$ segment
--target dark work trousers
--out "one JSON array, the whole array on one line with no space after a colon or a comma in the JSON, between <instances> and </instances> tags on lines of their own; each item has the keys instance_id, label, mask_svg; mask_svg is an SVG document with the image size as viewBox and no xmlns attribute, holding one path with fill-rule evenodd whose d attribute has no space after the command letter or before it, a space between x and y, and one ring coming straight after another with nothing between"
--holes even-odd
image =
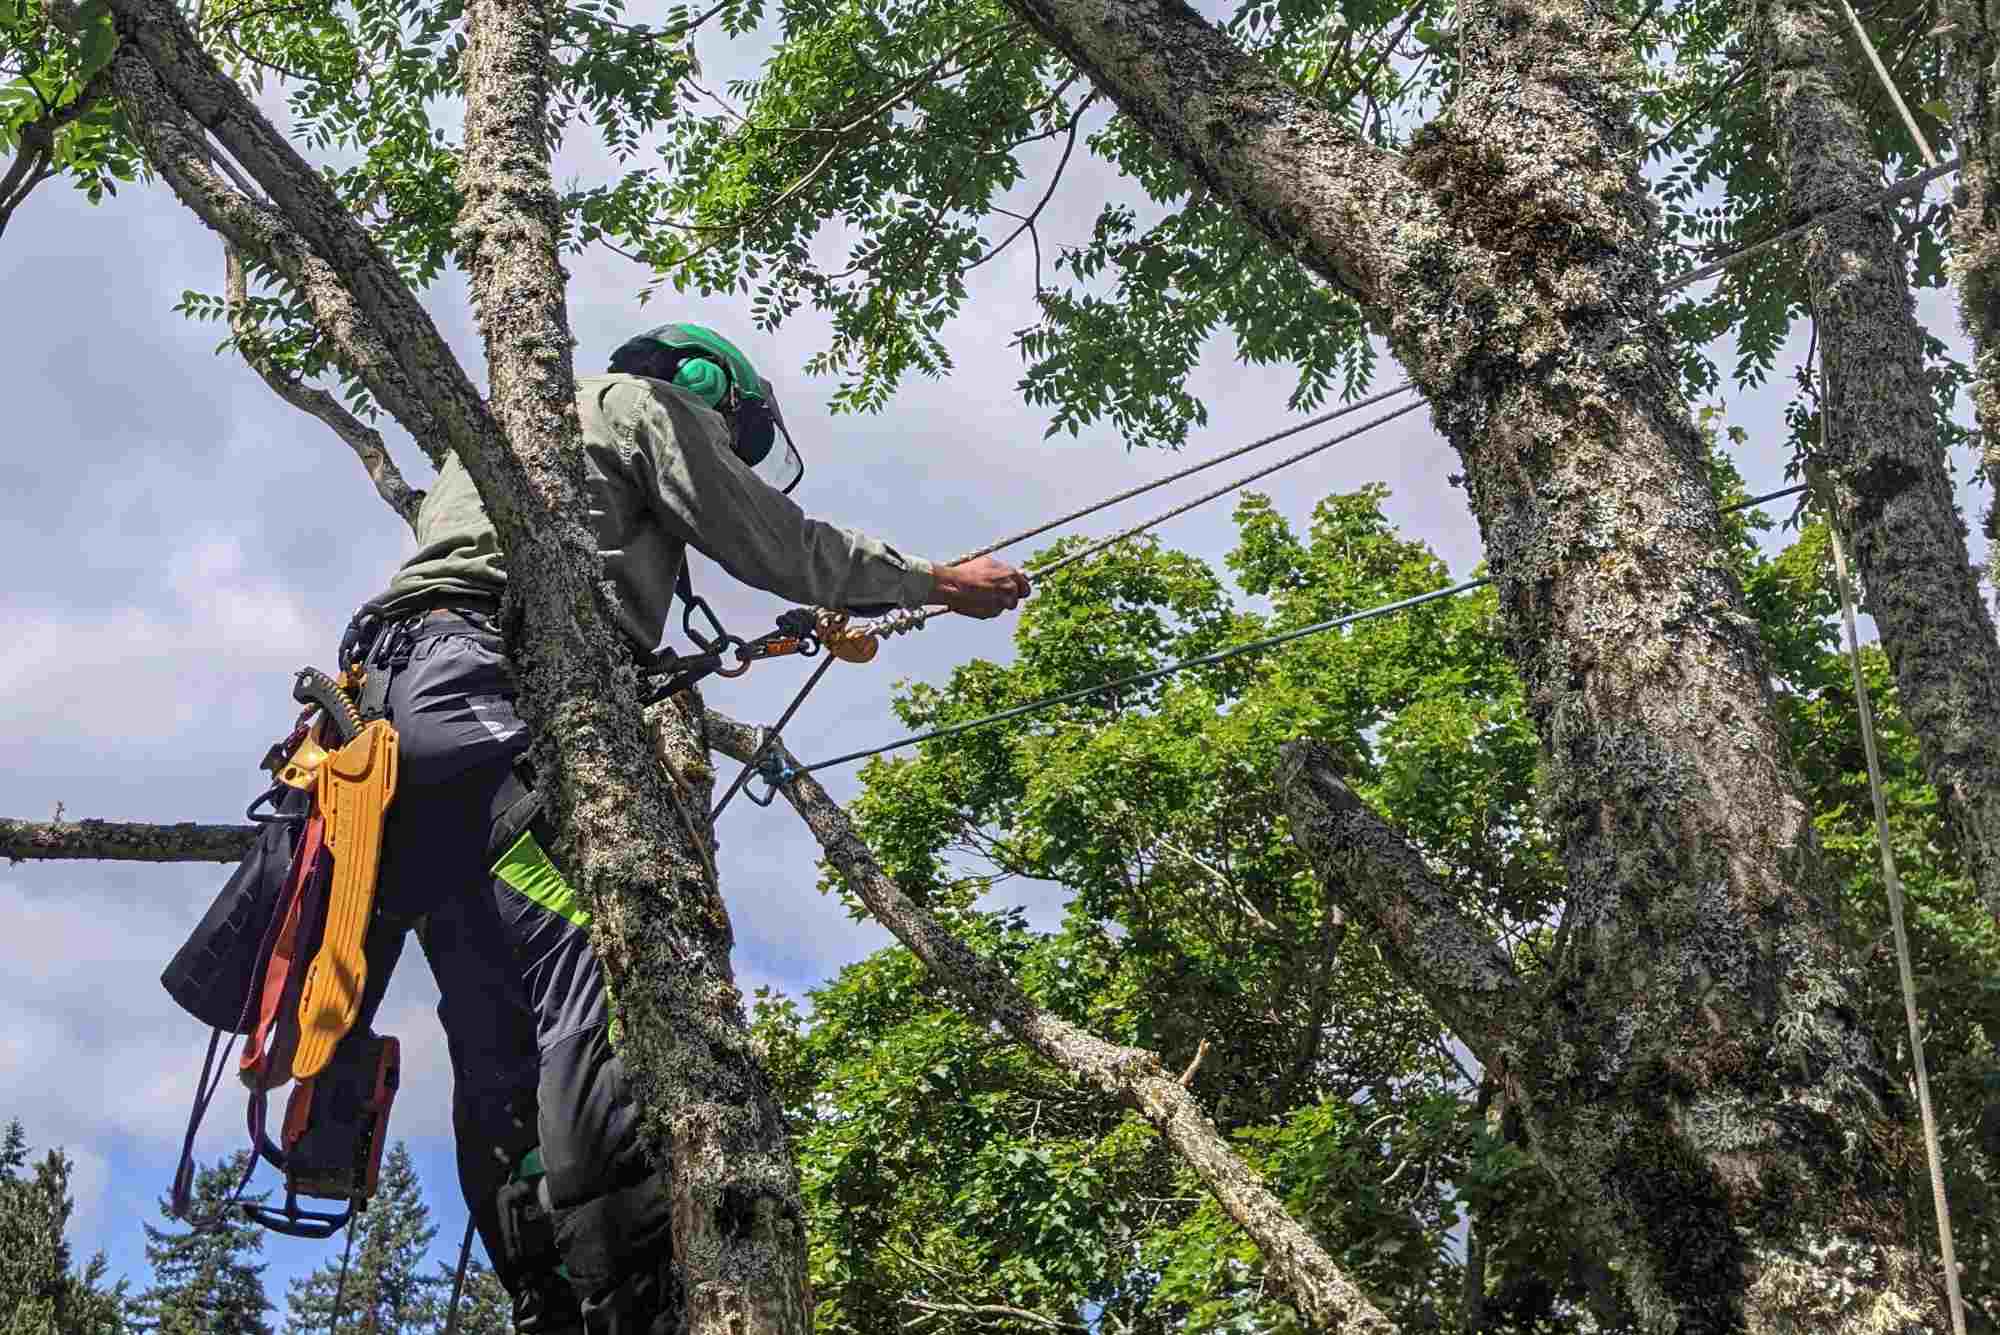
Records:
<instances>
[{"instance_id":1,"label":"dark work trousers","mask_svg":"<svg viewBox=\"0 0 2000 1335\"><path fill-rule=\"evenodd\" d=\"M414 924L442 997L438 1008L454 1071L453 1114L461 1188L496 1273L515 1300L515 1329L523 1335L661 1335L678 1328L666 1175L650 1167L638 1142L638 1116L622 1063L609 1046L607 989L585 927L588 917L563 886L526 893L496 873L495 821L528 809L517 762L529 743L500 639L478 615L434 611L416 622L407 662L393 670L386 706L399 736L399 785L387 818L374 924L367 943L370 998L378 1003L408 927ZM524 1153L537 1146L544 1169L540 1215L512 1208L533 1190L509 1182ZM540 848L553 845L544 817L536 819Z\"/></svg>"}]
</instances>

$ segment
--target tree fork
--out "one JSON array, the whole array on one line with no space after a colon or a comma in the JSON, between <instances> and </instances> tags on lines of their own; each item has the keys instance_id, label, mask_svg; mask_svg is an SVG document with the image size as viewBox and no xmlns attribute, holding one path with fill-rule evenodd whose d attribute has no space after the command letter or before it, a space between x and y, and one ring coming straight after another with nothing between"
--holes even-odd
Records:
<instances>
[{"instance_id":1,"label":"tree fork","mask_svg":"<svg viewBox=\"0 0 2000 1335\"><path fill-rule=\"evenodd\" d=\"M1256 1242L1269 1272L1312 1330L1387 1335L1396 1329L1229 1147L1188 1090L1150 1051L1110 1043L1038 1007L1003 969L980 956L905 894L882 869L840 806L811 775L797 775L780 790L822 846L827 859L874 916L975 1013L1000 1024L1040 1056L1140 1113L1208 1188L1222 1208ZM721 752L747 764L758 752L763 732L709 710L706 719L709 741ZM775 739L765 754L792 768L798 761Z\"/></svg>"},{"instance_id":2,"label":"tree fork","mask_svg":"<svg viewBox=\"0 0 2000 1335\"><path fill-rule=\"evenodd\" d=\"M601 564L587 515L564 274L559 261L560 207L550 172L547 99L555 0L470 0L463 71L467 106L458 233L488 358L493 410L513 449L466 463L499 524L509 564L510 603L523 622L515 657L540 772L550 775L567 867L594 914L592 932L618 1011L618 1049L633 1079L654 1159L670 1171L676 1263L688 1335L806 1335L811 1326L803 1205L780 1110L756 1055L730 964L731 930L697 827L686 821L686 802L645 745L631 656L605 612ZM664 753L698 750L682 708L668 702L652 711Z\"/></svg>"},{"instance_id":3,"label":"tree fork","mask_svg":"<svg viewBox=\"0 0 2000 1335\"><path fill-rule=\"evenodd\" d=\"M1805 263L1826 374L1820 402L1830 426L1826 456L1818 459L1835 522L1849 535L1904 709L1918 738L1925 770L1942 797L1989 910L2000 911L2000 645L1969 559L1924 362L1924 334L1914 315L1904 258L1887 211L1829 213L1805 238ZM1878 189L1880 174L1852 92L1836 12L1809 0L1761 0L1753 20L1786 179L1787 216L1807 216Z\"/></svg>"},{"instance_id":4,"label":"tree fork","mask_svg":"<svg viewBox=\"0 0 2000 1335\"><path fill-rule=\"evenodd\" d=\"M470 473L508 551L522 713L534 729L567 864L595 915L593 934L621 1009L620 1048L633 1075L652 1152L672 1169L678 1207L710 1225L688 1229L694 1245L677 1253L690 1332L796 1335L809 1327L800 1201L780 1119L755 1055L728 962L729 928L644 740L633 664L603 612L601 566L585 525L563 295L543 121L549 15L535 4L475 6L468 11L466 197L461 237L490 354L495 407L490 412L428 317L362 228L201 48L179 14L160 0L114 0L122 41L115 69L150 157L185 201L226 237L282 274L309 303L343 361L443 464L447 442ZM211 128L271 199L253 201L226 185L212 168L195 122Z\"/></svg>"},{"instance_id":5,"label":"tree fork","mask_svg":"<svg viewBox=\"0 0 2000 1335\"><path fill-rule=\"evenodd\" d=\"M1589 1227L1619 1249L1642 1321L1649 1329L1910 1331L1942 1326L1944 1313L1904 1238L1903 1201L1887 1187L1910 1144L1870 1036L1859 1028L1814 833L1767 682L1762 647L1725 554L1702 441L1680 400L1652 257L1659 231L1629 107L1639 77L1620 18L1598 0L1485 0L1460 6L1458 95L1399 160L1367 146L1178 0L1009 0L1162 145L1277 245L1386 315L1391 349L1426 393L1439 428L1459 453L1499 595L1502 632L1543 747L1545 810L1569 875L1564 945L1544 1014L1522 1006L1506 1016L1540 1159L1561 1177ZM1843 1121L1862 1129L1858 1146L1842 1140Z\"/></svg>"}]
</instances>

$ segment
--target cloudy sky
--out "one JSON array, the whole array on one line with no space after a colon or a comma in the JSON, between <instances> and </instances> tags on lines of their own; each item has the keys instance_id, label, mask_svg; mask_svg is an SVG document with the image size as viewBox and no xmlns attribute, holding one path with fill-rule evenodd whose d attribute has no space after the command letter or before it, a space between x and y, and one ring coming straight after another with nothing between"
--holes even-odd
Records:
<instances>
[{"instance_id":1,"label":"cloudy sky","mask_svg":"<svg viewBox=\"0 0 2000 1335\"><path fill-rule=\"evenodd\" d=\"M409 536L332 434L278 401L233 358L215 355L218 327L192 325L172 311L183 290L220 291L220 244L161 187L133 186L98 208L52 184L19 213L0 246L0 308L12 312L5 403L14 436L0 492L0 557L9 573L0 671L0 815L231 822L261 787L255 761L292 719L288 678L302 664L330 665L340 627L412 547ZM157 974L225 877L224 867L53 863L0 866L0 1119L20 1117L36 1148L59 1142L77 1160L78 1250L108 1249L114 1270L145 1284L141 1229L169 1180L205 1035L158 988ZM667 318L693 318L736 334L778 385L810 470L798 498L810 511L940 559L1175 466L1167 455L1126 449L1108 429L1044 440L1045 417L1019 400L1013 332L1032 323L1033 255L1023 246L975 274L969 314L948 331L959 368L949 381L910 384L882 416L829 418L822 405L832 386L800 371L823 332L809 317L775 340L753 334L745 301L634 305L647 274L604 252L575 259L569 307L581 372L597 368L628 334ZM735 922L739 979L799 994L889 939L815 892L816 847L788 810L735 803L722 822L721 875ZM1461 496L1444 482L1456 461L1419 412L1262 484L1295 521L1326 493L1385 481L1394 519L1463 572L1480 554ZM1008 623L953 620L889 644L873 666L835 668L787 736L806 759L872 744L900 732L887 704L898 679L939 680L956 662L1008 655ZM410 1142L441 1228L436 1254L451 1253L464 1222L449 1159L448 1073L429 972L414 948L406 954L378 1027L403 1039L405 1068L392 1131ZM1207 454L1285 425L1288 372L1243 367L1218 343L1195 379L1212 419L1189 453ZM1730 418L1751 434L1739 465L1754 489L1782 485L1782 387L1731 399ZM794 660L710 688L709 703L746 720L773 719L807 669ZM1074 166L1044 231L1048 244L1081 237L1115 180ZM763 629L782 605L698 565L695 581L738 631ZM480 380L479 346L461 282L451 280L425 297L441 328ZM1231 545L1226 501L1173 522L1165 540L1213 560ZM289 1278L338 1253L336 1246L271 1239L267 1286L280 1307ZM241 1122L224 1094L199 1145L209 1159L235 1148ZM1201 488L1189 483L1105 514L1094 532L1128 524ZM718 84L757 53L709 42L703 61ZM593 144L566 145L564 170L590 177L604 165ZM1933 330L1958 338L1947 300L1931 293L1921 307ZM399 435L396 457L414 485L427 485L431 470ZM823 774L837 798L855 791L852 771ZM1378 389L1402 377L1386 358Z\"/></svg>"}]
</instances>

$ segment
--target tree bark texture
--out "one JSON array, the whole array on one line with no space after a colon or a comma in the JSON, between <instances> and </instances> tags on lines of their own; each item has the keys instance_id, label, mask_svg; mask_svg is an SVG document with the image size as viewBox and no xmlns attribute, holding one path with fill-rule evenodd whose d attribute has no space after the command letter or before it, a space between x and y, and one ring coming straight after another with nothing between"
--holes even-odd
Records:
<instances>
[{"instance_id":1,"label":"tree bark texture","mask_svg":"<svg viewBox=\"0 0 2000 1335\"><path fill-rule=\"evenodd\" d=\"M12 862L28 860L103 860L157 862L237 862L246 855L260 828L252 825L118 823L98 820L31 822L0 818L0 857Z\"/></svg>"},{"instance_id":2,"label":"tree bark texture","mask_svg":"<svg viewBox=\"0 0 2000 1335\"><path fill-rule=\"evenodd\" d=\"M150 159L184 201L235 245L275 269L307 300L342 361L441 463L447 444L465 462L508 552L522 712L537 734L536 758L565 838L559 854L594 914L594 937L619 1006L621 1050L633 1074L653 1151L671 1165L680 1206L703 1220L677 1254L690 1332L801 1333L809 1326L801 1204L778 1113L756 1059L728 961L729 927L642 732L634 662L603 612L601 567L587 526L545 126L549 11L537 2L469 6L461 243L490 357L492 412L387 260L318 176L219 70L165 0L116 0L121 43L114 78ZM210 130L270 198L250 199L221 178L197 126Z\"/></svg>"},{"instance_id":3,"label":"tree bark texture","mask_svg":"<svg viewBox=\"0 0 2000 1335\"><path fill-rule=\"evenodd\" d=\"M1979 0L1947 0L1941 9L1948 25L1943 39L1949 66L1954 139L1962 159L1954 196L1952 271L1958 291L1961 327L1974 343L1973 406L1982 441L1981 475L1994 491L1983 525L1988 542L2000 540L2000 98L1996 98L1994 67L2000 56L2000 12Z\"/></svg>"},{"instance_id":4,"label":"tree bark texture","mask_svg":"<svg viewBox=\"0 0 2000 1335\"><path fill-rule=\"evenodd\" d=\"M1268 1269L1311 1330L1386 1333L1396 1329L1229 1147L1191 1094L1150 1051L1109 1043L1037 1006L1001 967L978 955L921 906L910 900L882 869L841 808L809 774L783 784L784 795L819 842L829 862L875 917L978 1016L998 1023L1040 1056L1141 1114L1260 1248ZM757 753L764 733L710 711L707 716L708 739L720 752L746 762ZM785 766L798 765L780 741L770 749Z\"/></svg>"},{"instance_id":5,"label":"tree bark texture","mask_svg":"<svg viewBox=\"0 0 2000 1335\"><path fill-rule=\"evenodd\" d=\"M620 1053L631 1072L655 1153L671 1167L677 1265L689 1335L806 1335L811 1325L802 1203L780 1111L758 1061L730 964L731 930L700 835L641 731L633 659L609 617L584 480L560 245L560 209L550 170L548 83L556 0L470 0L463 70L467 106L457 241L468 268L489 366L493 410L513 449L473 470L482 495L500 492L517 511L502 527L513 599L525 625L515 660L537 739L538 769L555 776L555 809L568 846L566 861L595 915L593 937L618 1006ZM676 707L655 710L655 730L688 733L688 718Z\"/></svg>"},{"instance_id":6,"label":"tree bark texture","mask_svg":"<svg viewBox=\"0 0 2000 1335\"><path fill-rule=\"evenodd\" d=\"M1987 904L2000 913L2000 646L1968 555L1924 364L1923 341L1891 215L1885 209L1833 213L1806 235L1805 260L1826 374L1820 409L1828 415L1827 449L1815 461L1827 484L1820 492L1851 544L1907 716L1917 734L1925 769L1944 801ZM1879 175L1849 81L1838 12L1811 0L1762 0L1754 20L1791 217L1813 214L1879 189Z\"/></svg>"},{"instance_id":7,"label":"tree bark texture","mask_svg":"<svg viewBox=\"0 0 2000 1335\"><path fill-rule=\"evenodd\" d=\"M1638 81L1617 15L1591 0L1495 0L1459 8L1459 97L1398 159L1373 151L1176 0L1008 0L1125 110L1279 245L1386 316L1391 347L1427 395L1440 429L1458 452L1500 597L1503 633L1543 745L1545 818L1561 843L1570 896L1550 993L1494 999L1496 1036L1482 1040L1525 1116L1532 1150L1577 1199L1583 1228L1620 1251L1643 1325L1655 1331L1911 1331L1942 1327L1941 1303L1920 1279L1893 1184L1910 1144L1869 1035L1859 1027L1801 783L1784 749L1755 626L1724 558L1702 443L1679 396L1651 258L1658 231L1628 107ZM1490 966L1469 941L1450 986L1470 1004ZM1324 762L1296 767L1289 789L1338 783ZM1423 988L1422 957L1412 951L1403 976ZM1360 917L1363 892L1337 888L1345 908Z\"/></svg>"}]
</instances>

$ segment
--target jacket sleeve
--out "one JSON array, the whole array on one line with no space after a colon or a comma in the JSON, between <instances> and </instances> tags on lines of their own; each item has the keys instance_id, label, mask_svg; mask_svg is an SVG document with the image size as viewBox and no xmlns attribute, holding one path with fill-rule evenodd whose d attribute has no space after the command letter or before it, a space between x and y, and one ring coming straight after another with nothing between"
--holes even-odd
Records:
<instances>
[{"instance_id":1,"label":"jacket sleeve","mask_svg":"<svg viewBox=\"0 0 2000 1335\"><path fill-rule=\"evenodd\" d=\"M797 504L764 481L732 452L721 417L670 388L635 378L614 387L603 402L614 432L629 446L634 477L665 529L713 560L737 580L795 602L840 609L876 603L912 607L926 603L934 587L932 562L903 553L884 541L807 516Z\"/></svg>"}]
</instances>

